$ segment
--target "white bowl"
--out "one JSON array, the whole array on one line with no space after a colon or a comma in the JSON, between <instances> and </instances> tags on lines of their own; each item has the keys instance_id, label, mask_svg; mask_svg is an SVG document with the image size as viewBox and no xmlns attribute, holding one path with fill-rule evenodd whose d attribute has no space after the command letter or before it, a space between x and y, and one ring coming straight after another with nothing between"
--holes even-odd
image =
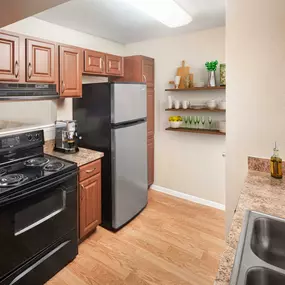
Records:
<instances>
[{"instance_id":1,"label":"white bowl","mask_svg":"<svg viewBox=\"0 0 285 285\"><path fill-rule=\"evenodd\" d=\"M219 121L219 125L218 123L219 127L219 131L223 133L226 133L226 121Z\"/></svg>"},{"instance_id":2,"label":"white bowl","mask_svg":"<svg viewBox=\"0 0 285 285\"><path fill-rule=\"evenodd\" d=\"M173 128L178 128L182 125L182 121L170 121L170 127Z\"/></svg>"},{"instance_id":3,"label":"white bowl","mask_svg":"<svg viewBox=\"0 0 285 285\"><path fill-rule=\"evenodd\" d=\"M207 102L206 103L207 107L210 109L214 109L218 106L217 105L216 101L212 100Z\"/></svg>"},{"instance_id":4,"label":"white bowl","mask_svg":"<svg viewBox=\"0 0 285 285\"><path fill-rule=\"evenodd\" d=\"M218 107L220 108L218 109L225 110L226 110L226 101L220 101Z\"/></svg>"}]
</instances>

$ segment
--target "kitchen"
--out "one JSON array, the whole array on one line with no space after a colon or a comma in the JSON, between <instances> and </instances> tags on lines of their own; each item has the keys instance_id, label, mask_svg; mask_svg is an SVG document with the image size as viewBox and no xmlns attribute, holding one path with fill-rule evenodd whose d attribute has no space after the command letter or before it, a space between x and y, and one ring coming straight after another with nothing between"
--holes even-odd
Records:
<instances>
[{"instance_id":1,"label":"kitchen","mask_svg":"<svg viewBox=\"0 0 285 285\"><path fill-rule=\"evenodd\" d=\"M229 0L226 8L223 0L207 4L196 1L175 1L192 16L192 21L183 28L170 28L123 1L72 0L53 7L44 7L43 12L35 11L0 27L0 58L0 102L1 178L6 184L10 182L18 190L7 192L7 185L2 186L0 204L1 240L3 256L0 261L0 284L126 284L242 284L246 274L238 270L243 264L244 254L236 254L236 248L249 240L238 237L251 234L244 231L244 217L251 221L253 214L245 214L248 209L284 219L282 199L283 182L270 177L269 161L275 140L283 156L285 145L283 131L273 127L276 122L282 122L283 101L282 66L285 38L280 27L284 26L284 4L279 0L274 7L268 3ZM268 259L261 264L268 270L254 272L247 277L247 284L258 284L256 280L264 280L265 284L282 284L282 264L272 265ZM218 62L215 86L211 87L205 62ZM193 85L186 87L186 78L179 78L177 91L175 84L182 67L186 69ZM225 87L220 77L220 64L227 65ZM180 120L179 128L170 128L169 119ZM275 68L271 74L263 68L264 64ZM71 136L64 142L60 140L62 132ZM36 84L35 89L27 90L24 84ZM138 132L126 133L128 128L142 129ZM189 118L202 121L197 125L189 122ZM222 130L218 125L226 119L227 123ZM38 188L44 196L33 194ZM25 193L29 198L20 198L19 193ZM145 94L146 100L140 102L141 94ZM257 3L259 16L254 13ZM112 179L118 184L109 186ZM23 176L16 176L21 168ZM68 149L69 153L64 153L61 148ZM226 111L222 106L226 100ZM267 53L274 48L274 53Z\"/></svg>"}]
</instances>

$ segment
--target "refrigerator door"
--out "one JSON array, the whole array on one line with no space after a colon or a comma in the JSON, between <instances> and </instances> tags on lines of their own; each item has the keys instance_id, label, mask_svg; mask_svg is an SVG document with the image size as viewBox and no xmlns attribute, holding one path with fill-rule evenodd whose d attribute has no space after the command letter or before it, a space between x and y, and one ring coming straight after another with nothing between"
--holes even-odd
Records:
<instances>
[{"instance_id":1,"label":"refrigerator door","mask_svg":"<svg viewBox=\"0 0 285 285\"><path fill-rule=\"evenodd\" d=\"M147 127L146 122L130 124L126 127L112 129L112 200L112 226L115 230L119 228L131 219L145 207L147 203L148 184L147 175Z\"/></svg>"},{"instance_id":2,"label":"refrigerator door","mask_svg":"<svg viewBox=\"0 0 285 285\"><path fill-rule=\"evenodd\" d=\"M111 83L111 124L118 124L123 122L134 121L141 118L145 118L147 115L147 108L146 85L142 83L138 84L126 83Z\"/></svg>"}]
</instances>

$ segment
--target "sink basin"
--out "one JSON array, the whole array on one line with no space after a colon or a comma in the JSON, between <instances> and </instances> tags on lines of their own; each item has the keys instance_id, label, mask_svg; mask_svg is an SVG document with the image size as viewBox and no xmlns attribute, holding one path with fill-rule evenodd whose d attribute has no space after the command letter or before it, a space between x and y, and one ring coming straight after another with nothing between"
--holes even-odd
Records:
<instances>
[{"instance_id":1,"label":"sink basin","mask_svg":"<svg viewBox=\"0 0 285 285\"><path fill-rule=\"evenodd\" d=\"M231 276L230 285L276 285L280 284L285 285L285 220L280 218L252 211L247 211L244 220L239 242L236 253L235 260Z\"/></svg>"},{"instance_id":2,"label":"sink basin","mask_svg":"<svg viewBox=\"0 0 285 285\"><path fill-rule=\"evenodd\" d=\"M285 226L284 222L279 221L268 218L259 218L254 221L253 230L251 242L251 248L254 253L261 259L270 264L281 268L285 270Z\"/></svg>"},{"instance_id":3,"label":"sink basin","mask_svg":"<svg viewBox=\"0 0 285 285\"><path fill-rule=\"evenodd\" d=\"M261 267L257 267L259 268L253 268L248 271L245 285L284 285L285 283L285 275L282 274L274 271L273 270Z\"/></svg>"}]
</instances>

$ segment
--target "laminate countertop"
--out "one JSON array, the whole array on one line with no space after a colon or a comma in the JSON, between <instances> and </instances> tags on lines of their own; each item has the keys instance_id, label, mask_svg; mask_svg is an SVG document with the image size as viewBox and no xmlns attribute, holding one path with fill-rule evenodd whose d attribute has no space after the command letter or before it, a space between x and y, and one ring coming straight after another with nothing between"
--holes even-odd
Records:
<instances>
[{"instance_id":1,"label":"laminate countertop","mask_svg":"<svg viewBox=\"0 0 285 285\"><path fill-rule=\"evenodd\" d=\"M56 151L53 150L54 146L54 142L52 141L47 141L46 143L45 141L44 152L49 155L50 155L67 160L77 163L78 167L82 166L96 160L101 159L104 155L104 153L84 148L79 148L79 152L72 154L67 154Z\"/></svg>"},{"instance_id":2,"label":"laminate countertop","mask_svg":"<svg viewBox=\"0 0 285 285\"><path fill-rule=\"evenodd\" d=\"M226 249L221 257L218 272L216 278L215 285L229 285L231 273L234 262L235 255L242 227L244 215L246 210L252 210L275 216L285 218L285 182L282 178L280 180L272 178L268 173L253 171L249 171L246 181L240 195L236 211L234 215L233 220L229 234L227 238L227 244Z\"/></svg>"}]
</instances>

